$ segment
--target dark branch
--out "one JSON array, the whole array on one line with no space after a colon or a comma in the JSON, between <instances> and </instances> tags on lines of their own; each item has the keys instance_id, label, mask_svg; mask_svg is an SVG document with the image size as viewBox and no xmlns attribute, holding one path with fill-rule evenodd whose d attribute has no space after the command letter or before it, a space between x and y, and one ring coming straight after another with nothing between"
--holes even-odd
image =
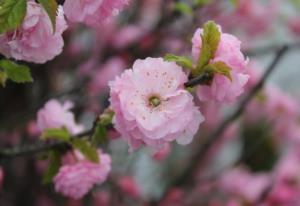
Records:
<instances>
[{"instance_id":1,"label":"dark branch","mask_svg":"<svg viewBox=\"0 0 300 206\"><path fill-rule=\"evenodd\" d=\"M53 149L65 148L69 146L68 143L64 142L55 141L51 142L39 141L38 142L33 144L16 146L12 148L6 148L0 149L0 159L3 158L13 158L18 156L22 156L31 155L47 151ZM91 128L93 129L84 132L72 137L73 138L81 138L92 135L94 128Z\"/></svg>"}]
</instances>

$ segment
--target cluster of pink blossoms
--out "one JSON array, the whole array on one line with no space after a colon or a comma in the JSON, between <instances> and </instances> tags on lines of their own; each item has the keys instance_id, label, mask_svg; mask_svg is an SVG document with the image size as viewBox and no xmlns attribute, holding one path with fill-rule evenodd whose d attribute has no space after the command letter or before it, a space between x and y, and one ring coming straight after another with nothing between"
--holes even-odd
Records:
<instances>
[{"instance_id":1,"label":"cluster of pink blossoms","mask_svg":"<svg viewBox=\"0 0 300 206\"><path fill-rule=\"evenodd\" d=\"M187 77L182 68L171 62L166 62L161 58L147 58L144 60L137 60L134 64L132 69L126 71L114 81L110 83L111 90L110 97L111 106L115 113L114 122L116 129L121 133L123 138L128 142L133 150L144 144L157 147L175 140L180 144L187 144L191 142L194 135L197 132L199 124L205 119L193 102L193 97L189 92L185 90L183 84L187 81Z\"/></svg>"},{"instance_id":2,"label":"cluster of pink blossoms","mask_svg":"<svg viewBox=\"0 0 300 206\"><path fill-rule=\"evenodd\" d=\"M97 27L110 20L111 17L117 15L120 10L126 5L129 3L129 0L66 0L64 4L64 9L67 19L72 22L81 22L93 27Z\"/></svg>"},{"instance_id":3,"label":"cluster of pink blossoms","mask_svg":"<svg viewBox=\"0 0 300 206\"><path fill-rule=\"evenodd\" d=\"M221 33L220 41L216 52L213 59L211 59L211 63L220 61L224 63L231 68L230 74L231 72L232 81L225 76L221 74L215 74L212 81L210 85L205 86L202 85L197 87L197 95L201 101L213 101L221 103L230 103L234 101L239 96L244 92L244 88L248 80L249 76L246 72L247 61L241 51L241 43L235 36L225 33ZM201 51L202 43L201 34L203 33L203 29L197 29L192 39L192 55L195 60L198 60ZM221 27L219 27L220 33L221 31Z\"/></svg>"},{"instance_id":4,"label":"cluster of pink blossoms","mask_svg":"<svg viewBox=\"0 0 300 206\"><path fill-rule=\"evenodd\" d=\"M194 106L193 97L189 92L184 89L184 83L187 82L187 74L182 71L182 68L174 63L167 62L160 58L148 58L134 62L132 70L127 70L119 77L114 81L110 83L111 92L110 97L111 106L115 113L114 122L116 128L133 149L139 148L143 144L155 147L160 147L174 140L181 144L187 144L191 142L193 137L196 133L200 124L204 119L198 108ZM240 45L241 43L237 38L229 34L221 33L220 39L217 50L210 63L219 62L225 63L230 69L231 80L224 75L215 73L210 84L197 86L197 95L201 101L212 101L220 103L227 103L235 101L243 92L249 77L246 71L247 61L241 51ZM204 29L197 29L192 40L193 43L192 54L195 60L199 59L202 45L201 35Z\"/></svg>"},{"instance_id":5,"label":"cluster of pink blossoms","mask_svg":"<svg viewBox=\"0 0 300 206\"><path fill-rule=\"evenodd\" d=\"M55 186L55 190L61 193L66 196L71 197L75 199L80 199L91 190L94 185L103 183L106 179L111 169L111 159L109 155L101 152L102 151L98 150L99 160L100 158L100 163L94 163L85 159L77 150L73 156L75 156L75 162L72 160L65 161L65 163L59 170L58 174L53 179Z\"/></svg>"},{"instance_id":6,"label":"cluster of pink blossoms","mask_svg":"<svg viewBox=\"0 0 300 206\"><path fill-rule=\"evenodd\" d=\"M61 53L64 43L62 36L62 33L66 30L67 26L66 22L64 18L64 14L63 10L61 6L59 6L56 19L56 24L55 33L53 33L52 25L50 19L47 14L45 10L38 4L33 1L27 1L27 12L24 20L21 26L16 31L10 32L0 35L0 53L8 58L12 57L18 60L22 60L30 62L39 63L44 63L52 59L56 56Z\"/></svg>"}]
</instances>

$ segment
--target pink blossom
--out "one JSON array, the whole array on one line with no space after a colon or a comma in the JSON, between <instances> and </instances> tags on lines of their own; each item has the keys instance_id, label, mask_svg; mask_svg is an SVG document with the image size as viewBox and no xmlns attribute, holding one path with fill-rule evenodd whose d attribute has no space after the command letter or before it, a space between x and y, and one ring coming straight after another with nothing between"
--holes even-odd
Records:
<instances>
[{"instance_id":1,"label":"pink blossom","mask_svg":"<svg viewBox=\"0 0 300 206\"><path fill-rule=\"evenodd\" d=\"M28 122L26 129L28 134L31 136L29 137L38 137L40 135L40 131L38 127L36 122L35 121L32 121Z\"/></svg>"},{"instance_id":2,"label":"pink blossom","mask_svg":"<svg viewBox=\"0 0 300 206\"><path fill-rule=\"evenodd\" d=\"M216 52L211 62L216 62L220 61L223 62L231 68L231 72L232 80L229 80L226 76L219 74L215 74L212 81L210 85L202 85L197 87L197 95L201 101L212 101L230 103L236 100L237 97L241 95L244 91L244 87L248 81L249 75L245 72L247 61L241 51L241 43L236 37L226 33L222 33L220 26L221 36L219 44ZM204 29L197 29L192 39L193 46L192 51L193 58L196 60L198 59L201 51L202 44L201 35Z\"/></svg>"},{"instance_id":3,"label":"pink blossom","mask_svg":"<svg viewBox=\"0 0 300 206\"><path fill-rule=\"evenodd\" d=\"M166 62L161 58L147 58L144 60L136 60L132 70L126 70L121 76L116 78L110 85L111 90L110 95L111 106L115 113L113 122L116 128L121 134L124 139L128 142L132 149L136 149L143 144L151 146L158 147L174 140L181 144L187 144L191 142L193 137L197 131L200 123L205 120L199 110L194 105L192 95L184 90L183 83L187 80L187 76L183 72L181 68L174 63Z\"/></svg>"},{"instance_id":4,"label":"pink blossom","mask_svg":"<svg viewBox=\"0 0 300 206\"><path fill-rule=\"evenodd\" d=\"M8 32L0 36L0 53L1 53L8 58L12 57L18 60L22 60L37 63L44 63L52 59L56 56L61 53L64 43L62 36L63 31L66 30L67 26L64 17L63 8L59 6L56 19L56 26L55 31L53 34L52 26L51 22L47 14L41 6L33 1L27 1L27 13L23 22L19 29L13 32Z\"/></svg>"},{"instance_id":5,"label":"pink blossom","mask_svg":"<svg viewBox=\"0 0 300 206\"><path fill-rule=\"evenodd\" d=\"M95 191L97 192L93 192L93 205L106 206L110 206L111 204L110 205L110 200L111 196L109 192L105 191Z\"/></svg>"},{"instance_id":6,"label":"pink blossom","mask_svg":"<svg viewBox=\"0 0 300 206\"><path fill-rule=\"evenodd\" d=\"M122 192L129 196L133 198L138 198L140 195L141 191L138 184L137 183L134 178L129 176L124 176L126 177L122 177L118 182L118 185L120 188Z\"/></svg>"},{"instance_id":7,"label":"pink blossom","mask_svg":"<svg viewBox=\"0 0 300 206\"><path fill-rule=\"evenodd\" d=\"M267 174L261 173L256 174L252 174L244 168L235 168L233 169L225 172L222 176L220 182L220 188L221 188L230 194L232 194L244 199L249 202L251 203L255 203L263 192L269 186L270 182L270 178Z\"/></svg>"},{"instance_id":8,"label":"pink blossom","mask_svg":"<svg viewBox=\"0 0 300 206\"><path fill-rule=\"evenodd\" d=\"M171 188L169 192L165 195L164 199L160 202L159 206L182 206L184 201L184 195L185 195L183 190L179 188Z\"/></svg>"},{"instance_id":9,"label":"pink blossom","mask_svg":"<svg viewBox=\"0 0 300 206\"><path fill-rule=\"evenodd\" d=\"M260 69L261 67L257 61L251 60L247 65L246 72L249 76L249 78L246 85L245 84L245 89L248 90L252 89L258 82L260 79L262 75L261 76L261 71Z\"/></svg>"},{"instance_id":10,"label":"pink blossom","mask_svg":"<svg viewBox=\"0 0 300 206\"><path fill-rule=\"evenodd\" d=\"M43 108L38 111L37 118L37 124L41 132L42 130L53 128L59 128L66 127L69 131L69 132L73 134L77 134L83 131L83 129L84 129L82 125L76 124L75 120L74 115L70 110L73 106L73 102L67 101L62 104L56 100L52 99L47 102Z\"/></svg>"},{"instance_id":11,"label":"pink blossom","mask_svg":"<svg viewBox=\"0 0 300 206\"><path fill-rule=\"evenodd\" d=\"M271 0L268 4L264 5L258 1L256 0L240 0L236 11L233 18L236 19L241 26L245 31L249 35L257 35L266 32L270 27L277 11L278 6L278 1L276 0Z\"/></svg>"},{"instance_id":12,"label":"pink blossom","mask_svg":"<svg viewBox=\"0 0 300 206\"><path fill-rule=\"evenodd\" d=\"M114 79L116 76L121 74L125 66L125 62L120 58L119 57L115 57L110 59L103 65L98 69L96 71L92 77L91 81L89 85L89 93L93 96L100 94L106 91L108 91L109 87L108 86L108 82Z\"/></svg>"},{"instance_id":13,"label":"pink blossom","mask_svg":"<svg viewBox=\"0 0 300 206\"><path fill-rule=\"evenodd\" d=\"M1 189L4 181L4 171L2 167L0 165L0 187Z\"/></svg>"},{"instance_id":14,"label":"pink blossom","mask_svg":"<svg viewBox=\"0 0 300 206\"><path fill-rule=\"evenodd\" d=\"M129 0L66 0L64 4L64 9L67 19L72 22L81 22L93 27L97 27L107 22L114 16L118 14L120 10L129 3Z\"/></svg>"},{"instance_id":15,"label":"pink blossom","mask_svg":"<svg viewBox=\"0 0 300 206\"><path fill-rule=\"evenodd\" d=\"M94 185L103 183L107 178L108 174L111 169L111 160L110 155L99 152L100 163L99 164L88 161L83 159L74 164L67 164L62 166L59 170L58 174L53 179L55 186L55 190L61 193L66 196L70 197L74 199L80 199L91 190Z\"/></svg>"},{"instance_id":16,"label":"pink blossom","mask_svg":"<svg viewBox=\"0 0 300 206\"><path fill-rule=\"evenodd\" d=\"M134 25L129 25L125 27L124 27L116 33L112 39L112 43L115 48L120 49L124 48L129 45L133 44L134 42L138 42L144 35L146 33L144 29L138 26Z\"/></svg>"}]
</instances>

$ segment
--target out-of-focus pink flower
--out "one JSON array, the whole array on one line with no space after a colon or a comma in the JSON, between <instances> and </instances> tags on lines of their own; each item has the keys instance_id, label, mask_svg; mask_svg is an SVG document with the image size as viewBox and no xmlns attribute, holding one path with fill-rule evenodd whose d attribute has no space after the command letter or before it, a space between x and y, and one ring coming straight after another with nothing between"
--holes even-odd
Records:
<instances>
[{"instance_id":1,"label":"out-of-focus pink flower","mask_svg":"<svg viewBox=\"0 0 300 206\"><path fill-rule=\"evenodd\" d=\"M163 200L159 203L159 206L180 206L184 205L183 203L184 193L181 189L177 188L172 188L166 195Z\"/></svg>"},{"instance_id":2,"label":"out-of-focus pink flower","mask_svg":"<svg viewBox=\"0 0 300 206\"><path fill-rule=\"evenodd\" d=\"M264 191L269 185L271 180L269 175L262 173L256 174L252 174L244 168L239 167L241 168L235 168L231 170L225 172L222 176L220 180L220 186L224 191L237 196L245 200L250 203L255 203L262 194Z\"/></svg>"},{"instance_id":3,"label":"out-of-focus pink flower","mask_svg":"<svg viewBox=\"0 0 300 206\"><path fill-rule=\"evenodd\" d=\"M238 32L243 33L246 38L252 38L264 34L269 31L272 25L275 21L275 19L278 9L278 5L279 1L277 0L265 1L268 3L262 3L262 1L256 0L239 0L235 9L231 11L225 11L224 13L224 8L221 6L219 6L217 11L210 11L213 15L217 14L218 15L211 18L215 19L217 23L218 22L227 30L234 30L238 29Z\"/></svg>"},{"instance_id":4,"label":"out-of-focus pink flower","mask_svg":"<svg viewBox=\"0 0 300 206\"><path fill-rule=\"evenodd\" d=\"M110 155L99 152L99 159L101 160L99 164L88 161L83 159L78 162L74 164L67 164L62 166L59 170L58 174L53 179L55 186L55 191L59 192L68 197L75 199L80 199L91 190L94 185L103 183L107 178L108 174L111 169L111 160Z\"/></svg>"},{"instance_id":5,"label":"out-of-focus pink flower","mask_svg":"<svg viewBox=\"0 0 300 206\"><path fill-rule=\"evenodd\" d=\"M217 103L209 102L201 102L200 106L201 108L201 110L205 118L205 121L202 126L206 129L209 130L210 130L216 127L219 123L221 119L220 117L221 117L220 111L221 105Z\"/></svg>"},{"instance_id":6,"label":"out-of-focus pink flower","mask_svg":"<svg viewBox=\"0 0 300 206\"><path fill-rule=\"evenodd\" d=\"M8 58L12 57L18 60L21 60L38 63L44 63L52 59L56 56L61 53L64 43L62 36L63 31L66 30L67 26L64 17L63 8L59 6L56 19L56 24L55 33L53 33L52 26L51 22L47 14L41 6L33 1L27 1L27 13L23 22L19 29L15 31L6 33L0 36L0 53L1 53Z\"/></svg>"},{"instance_id":7,"label":"out-of-focus pink flower","mask_svg":"<svg viewBox=\"0 0 300 206\"><path fill-rule=\"evenodd\" d=\"M106 191L97 191L93 193L93 205L105 206L109 206L111 205L110 202L110 193L109 193Z\"/></svg>"},{"instance_id":8,"label":"out-of-focus pink flower","mask_svg":"<svg viewBox=\"0 0 300 206\"><path fill-rule=\"evenodd\" d=\"M171 151L171 146L170 144L166 144L161 148L160 148L157 150L152 154L152 158L157 161L162 161L166 159L170 153Z\"/></svg>"},{"instance_id":9,"label":"out-of-focus pink flower","mask_svg":"<svg viewBox=\"0 0 300 206\"><path fill-rule=\"evenodd\" d=\"M288 21L288 27L289 29L294 35L299 36L300 34L300 17L298 16L296 17L290 18Z\"/></svg>"},{"instance_id":10,"label":"out-of-focus pink flower","mask_svg":"<svg viewBox=\"0 0 300 206\"><path fill-rule=\"evenodd\" d=\"M30 121L27 125L27 132L30 136L31 137L38 137L40 134L40 130L37 125L38 124L34 121Z\"/></svg>"},{"instance_id":11,"label":"out-of-focus pink flower","mask_svg":"<svg viewBox=\"0 0 300 206\"><path fill-rule=\"evenodd\" d=\"M121 74L125 67L125 63L121 58L117 57L110 59L95 72L92 76L91 83L90 81L89 87L89 91L90 95L94 96L108 91L109 87L108 82L112 80L117 76Z\"/></svg>"},{"instance_id":12,"label":"out-of-focus pink flower","mask_svg":"<svg viewBox=\"0 0 300 206\"><path fill-rule=\"evenodd\" d=\"M115 114L113 121L116 129L121 133L123 138L128 142L133 150L144 144L151 146L158 147L175 140L180 144L187 144L191 142L194 135L197 132L199 125L204 119L199 110L194 105L192 95L184 89L183 84L187 79L181 68L174 63L166 62L161 58L146 58L148 59L135 61L132 70L127 70L119 77L110 83L111 93L110 102Z\"/></svg>"},{"instance_id":13,"label":"out-of-focus pink flower","mask_svg":"<svg viewBox=\"0 0 300 206\"><path fill-rule=\"evenodd\" d=\"M274 136L285 139L286 138L294 141L299 142L299 131L300 127L298 126L297 121L299 113L298 102L292 97L286 93L273 86L268 86L253 100L250 103L247 107L246 112L246 120L252 123L256 122L260 120L264 120L272 126L272 132Z\"/></svg>"},{"instance_id":14,"label":"out-of-focus pink flower","mask_svg":"<svg viewBox=\"0 0 300 206\"><path fill-rule=\"evenodd\" d=\"M120 10L124 8L129 2L129 0L66 0L64 4L64 9L67 19L72 22L81 22L93 27L97 27L103 24L103 23L107 23L110 19L112 17L118 14Z\"/></svg>"},{"instance_id":15,"label":"out-of-focus pink flower","mask_svg":"<svg viewBox=\"0 0 300 206\"><path fill-rule=\"evenodd\" d=\"M79 200L72 199L68 199L68 200L65 206L84 206L83 201Z\"/></svg>"},{"instance_id":16,"label":"out-of-focus pink flower","mask_svg":"<svg viewBox=\"0 0 300 206\"><path fill-rule=\"evenodd\" d=\"M1 189L4 181L4 172L2 167L0 167L0 187Z\"/></svg>"},{"instance_id":17,"label":"out-of-focus pink flower","mask_svg":"<svg viewBox=\"0 0 300 206\"><path fill-rule=\"evenodd\" d=\"M73 106L73 103L69 101L64 102L64 104L62 104L56 100L52 99L47 102L43 108L38 111L37 118L37 123L40 130L41 131L46 130L44 129L57 128L66 127L69 131L69 132L73 134L77 134L83 131L83 129L84 129L82 125L76 124L75 120L74 115L70 110Z\"/></svg>"},{"instance_id":18,"label":"out-of-focus pink flower","mask_svg":"<svg viewBox=\"0 0 300 206\"><path fill-rule=\"evenodd\" d=\"M230 103L236 100L237 97L241 95L244 91L244 87L248 81L249 75L247 75L245 71L247 63L241 51L240 47L241 43L236 37L226 33L222 33L220 26L219 28L221 35L220 41L216 52L211 62L216 62L220 61L223 62L231 68L231 74L232 80L229 80L226 76L219 74L215 74L212 81L210 85L202 85L197 87L197 95L201 101L214 101L222 103ZM192 45L193 43L192 51L193 59L198 60L201 51L202 43L201 34L203 33L203 29L197 29L192 39Z\"/></svg>"},{"instance_id":19,"label":"out-of-focus pink flower","mask_svg":"<svg viewBox=\"0 0 300 206\"><path fill-rule=\"evenodd\" d=\"M124 176L118 181L118 185L123 193L133 198L138 198L140 196L141 192L139 186L133 177L129 176Z\"/></svg>"},{"instance_id":20,"label":"out-of-focus pink flower","mask_svg":"<svg viewBox=\"0 0 300 206\"><path fill-rule=\"evenodd\" d=\"M116 33L112 39L112 43L115 48L120 49L121 49L129 45L139 41L144 35L146 32L144 29L138 26L134 25L129 25L125 27L124 27Z\"/></svg>"},{"instance_id":21,"label":"out-of-focus pink flower","mask_svg":"<svg viewBox=\"0 0 300 206\"><path fill-rule=\"evenodd\" d=\"M52 199L47 196L43 195L39 195L37 198L37 200L35 202L35 206L55 206L55 204Z\"/></svg>"},{"instance_id":22,"label":"out-of-focus pink flower","mask_svg":"<svg viewBox=\"0 0 300 206\"><path fill-rule=\"evenodd\" d=\"M260 67L257 61L251 60L247 65L247 67L245 71L249 76L249 78L246 85L245 84L245 89L248 90L252 89L258 82L261 77L261 74Z\"/></svg>"}]
</instances>

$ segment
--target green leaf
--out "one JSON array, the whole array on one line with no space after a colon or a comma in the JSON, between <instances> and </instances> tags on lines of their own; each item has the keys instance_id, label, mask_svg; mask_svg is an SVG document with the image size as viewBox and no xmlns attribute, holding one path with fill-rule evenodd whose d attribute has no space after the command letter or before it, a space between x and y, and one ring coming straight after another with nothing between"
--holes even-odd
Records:
<instances>
[{"instance_id":1,"label":"green leaf","mask_svg":"<svg viewBox=\"0 0 300 206\"><path fill-rule=\"evenodd\" d=\"M3 59L1 60L0 61L0 69L3 69L7 76L7 78L17 83L21 83L32 82L33 80L31 76L29 67L28 67L24 65L17 64L9 60Z\"/></svg>"},{"instance_id":2,"label":"green leaf","mask_svg":"<svg viewBox=\"0 0 300 206\"><path fill-rule=\"evenodd\" d=\"M189 15L193 13L193 9L187 4L182 2L177 2L176 4L175 2L174 9L174 10L184 14L188 14Z\"/></svg>"},{"instance_id":3,"label":"green leaf","mask_svg":"<svg viewBox=\"0 0 300 206\"><path fill-rule=\"evenodd\" d=\"M235 7L237 7L239 2L239 0L229 0L230 3Z\"/></svg>"},{"instance_id":4,"label":"green leaf","mask_svg":"<svg viewBox=\"0 0 300 206\"><path fill-rule=\"evenodd\" d=\"M172 62L176 62L177 65L178 63L178 65L191 70L194 69L192 60L187 57L183 56L178 56L171 54L167 54L164 56L164 60L167 61Z\"/></svg>"},{"instance_id":5,"label":"green leaf","mask_svg":"<svg viewBox=\"0 0 300 206\"><path fill-rule=\"evenodd\" d=\"M300 10L300 0L290 0L292 4L294 7L295 8L298 10Z\"/></svg>"},{"instance_id":6,"label":"green leaf","mask_svg":"<svg viewBox=\"0 0 300 206\"><path fill-rule=\"evenodd\" d=\"M47 171L44 173L43 178L43 184L47 184L52 182L53 177L57 174L61 165L61 162L60 153L56 151L50 151L49 154L49 162Z\"/></svg>"},{"instance_id":7,"label":"green leaf","mask_svg":"<svg viewBox=\"0 0 300 206\"><path fill-rule=\"evenodd\" d=\"M203 69L207 72L217 73L225 76L231 81L232 81L231 70L232 69L223 62L216 62L212 63L208 65Z\"/></svg>"},{"instance_id":8,"label":"green leaf","mask_svg":"<svg viewBox=\"0 0 300 206\"><path fill-rule=\"evenodd\" d=\"M70 140L71 136L68 130L64 127L62 128L53 128L44 130L41 136L41 137L43 140L54 139L67 142L68 141Z\"/></svg>"},{"instance_id":9,"label":"green leaf","mask_svg":"<svg viewBox=\"0 0 300 206\"><path fill-rule=\"evenodd\" d=\"M199 6L203 6L208 4L212 2L212 0L194 0L194 3L193 1L194 5Z\"/></svg>"},{"instance_id":10,"label":"green leaf","mask_svg":"<svg viewBox=\"0 0 300 206\"><path fill-rule=\"evenodd\" d=\"M106 128L103 124L99 123L98 122L95 128L94 133L92 137L92 145L96 146L101 144L105 144L103 143L107 142L107 132Z\"/></svg>"},{"instance_id":11,"label":"green leaf","mask_svg":"<svg viewBox=\"0 0 300 206\"><path fill-rule=\"evenodd\" d=\"M6 72L2 71L0 71L0 83L4 88L6 86L7 76Z\"/></svg>"},{"instance_id":12,"label":"green leaf","mask_svg":"<svg viewBox=\"0 0 300 206\"><path fill-rule=\"evenodd\" d=\"M197 67L195 72L194 73L194 74L199 75L203 70L204 65L205 67L214 56L219 44L220 40L221 34L217 25L212 21L208 21L204 26L203 29L203 34L201 34L202 45L199 59L197 63Z\"/></svg>"},{"instance_id":13,"label":"green leaf","mask_svg":"<svg viewBox=\"0 0 300 206\"><path fill-rule=\"evenodd\" d=\"M99 163L99 158L98 154L97 149L90 144L87 140L81 139L74 139L72 142L73 147L77 149L89 160L96 163Z\"/></svg>"},{"instance_id":14,"label":"green leaf","mask_svg":"<svg viewBox=\"0 0 300 206\"><path fill-rule=\"evenodd\" d=\"M26 14L27 2L27 0L6 0L4 1L0 1L0 34L17 29L22 23L24 18Z\"/></svg>"},{"instance_id":15,"label":"green leaf","mask_svg":"<svg viewBox=\"0 0 300 206\"><path fill-rule=\"evenodd\" d=\"M55 32L56 22L56 17L57 13L58 5L56 1L57 0L38 0L38 1L43 7L47 13L51 21L53 30L53 34Z\"/></svg>"}]
</instances>

